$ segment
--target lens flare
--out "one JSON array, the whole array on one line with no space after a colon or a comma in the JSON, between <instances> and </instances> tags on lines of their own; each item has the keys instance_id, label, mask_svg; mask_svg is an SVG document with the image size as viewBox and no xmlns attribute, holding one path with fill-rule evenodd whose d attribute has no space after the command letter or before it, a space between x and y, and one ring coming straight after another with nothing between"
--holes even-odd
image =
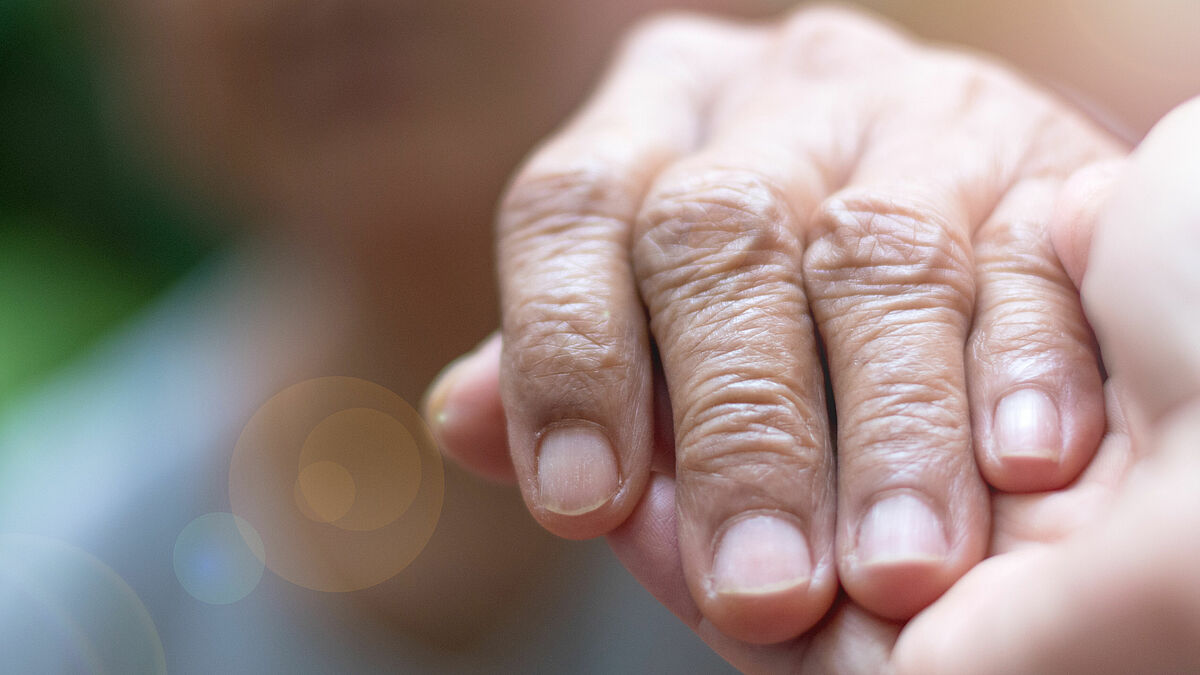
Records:
<instances>
[{"instance_id":1,"label":"lens flare","mask_svg":"<svg viewBox=\"0 0 1200 675\"><path fill-rule=\"evenodd\" d=\"M188 593L200 601L216 605L231 604L249 595L257 586L263 574L265 554L262 541L252 526L244 520L230 513L210 513L194 519L178 535L174 550L174 567L179 582Z\"/></svg>"},{"instance_id":2,"label":"lens flare","mask_svg":"<svg viewBox=\"0 0 1200 675\"><path fill-rule=\"evenodd\" d=\"M0 627L0 671L18 673L81 672L106 673L167 673L163 646L151 616L137 594L115 572L93 556L74 546L47 537L19 534L1 534L0 539Z\"/></svg>"},{"instance_id":3,"label":"lens flare","mask_svg":"<svg viewBox=\"0 0 1200 675\"><path fill-rule=\"evenodd\" d=\"M237 443L230 469L230 499L233 512L253 524L262 537L266 567L290 582L313 590L340 592L358 590L383 582L403 570L424 548L436 528L444 494L444 478L440 455L419 414L398 395L372 382L346 377L325 377L298 383L268 400L250 419Z\"/></svg>"},{"instance_id":4,"label":"lens flare","mask_svg":"<svg viewBox=\"0 0 1200 675\"><path fill-rule=\"evenodd\" d=\"M332 523L340 519L348 513L354 505L356 489L352 474L341 464L331 461L318 461L301 468L295 487L297 505L306 516L318 523Z\"/></svg>"}]
</instances>

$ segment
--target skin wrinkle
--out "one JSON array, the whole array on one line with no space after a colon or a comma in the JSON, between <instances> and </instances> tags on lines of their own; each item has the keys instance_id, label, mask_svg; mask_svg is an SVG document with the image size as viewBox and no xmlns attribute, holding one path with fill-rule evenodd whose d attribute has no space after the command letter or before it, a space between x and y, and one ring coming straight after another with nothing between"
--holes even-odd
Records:
<instances>
[{"instance_id":1,"label":"skin wrinkle","mask_svg":"<svg viewBox=\"0 0 1200 675\"><path fill-rule=\"evenodd\" d=\"M806 374L787 358L788 354L781 350L767 351L770 347L748 349L731 346L724 349L697 351L698 362L721 361L708 367L696 367L676 378L676 383L685 386L687 390L699 393L737 388L740 385L756 386L763 381L773 381L775 385L793 389L793 385L813 383L814 377Z\"/></svg>"},{"instance_id":2,"label":"skin wrinkle","mask_svg":"<svg viewBox=\"0 0 1200 675\"><path fill-rule=\"evenodd\" d=\"M786 358L786 353L769 354L770 360L765 361L737 351L736 347L731 347L727 359L715 354L710 359L706 353L706 361L720 361L707 368L698 368L685 375L680 382L698 395L692 398L704 399L711 395L731 395L760 388L765 392L783 391L796 400L800 399L795 392L800 386L813 384L813 376L807 376ZM678 412L688 411L686 407L677 407Z\"/></svg>"},{"instance_id":3,"label":"skin wrinkle","mask_svg":"<svg viewBox=\"0 0 1200 675\"><path fill-rule=\"evenodd\" d=\"M901 386L887 385L877 388L869 395L860 398L854 414L845 416L848 427L872 427L872 419L879 418L873 425L887 430L886 436L898 438L911 434L931 433L936 434L942 429L954 436L966 437L961 420L966 407L965 397L940 391L940 387L907 383ZM848 440L854 433L851 428L843 439Z\"/></svg>"},{"instance_id":4,"label":"skin wrinkle","mask_svg":"<svg viewBox=\"0 0 1200 675\"><path fill-rule=\"evenodd\" d=\"M714 399L724 396L749 397L756 400L762 397L773 398L786 395L792 403L792 414L810 418L818 412L801 403L808 397L796 394L813 390L817 384L811 376L797 370L783 354L767 354L768 361L757 358L758 354L745 354L743 349L730 346L727 358L710 352L705 353L701 363L719 363L719 366L698 367L682 382L676 383L675 391L680 386L693 393L688 399L691 403L686 407L677 407L676 423L677 427L693 417L695 410L711 404Z\"/></svg>"},{"instance_id":5,"label":"skin wrinkle","mask_svg":"<svg viewBox=\"0 0 1200 675\"><path fill-rule=\"evenodd\" d=\"M815 271L832 273L838 270L911 269L915 275L933 270L969 271L967 263L973 258L968 253L970 248L961 236L953 232L948 224L935 222L940 218L889 211L886 204L876 204L877 212L865 208L853 209L835 203L822 206L818 221L831 221L826 231L808 247L813 251L811 268ZM909 283L919 283L919 278Z\"/></svg>"},{"instance_id":6,"label":"skin wrinkle","mask_svg":"<svg viewBox=\"0 0 1200 675\"><path fill-rule=\"evenodd\" d=\"M618 234L624 223L622 218L578 213L549 214L514 231L502 245L505 252L509 252L513 259L503 264L514 267L529 265L531 260L535 262L547 259L554 260L551 256L582 255L590 250L596 257L611 256L613 251L625 251L626 243ZM539 259L534 253L543 249L550 251L546 258Z\"/></svg>"},{"instance_id":7,"label":"skin wrinkle","mask_svg":"<svg viewBox=\"0 0 1200 675\"><path fill-rule=\"evenodd\" d=\"M1017 107L1000 105L1021 83L994 83L990 75L971 72L972 62L963 59L960 82L948 85L932 64L921 76L940 79L940 95L900 111L877 111L907 123L920 116L944 121L953 138L991 155L948 176L947 194L934 194L929 202L894 197L905 186L885 185L839 206L858 231L833 228L823 243L830 244L823 279L806 274L818 257L801 255L801 241L790 246L767 227L779 227L791 210L807 206L787 203L777 187L751 184L723 190L704 186L721 178L727 167L695 172L696 182L656 201L659 212L646 207L636 220L635 265L643 298L652 311L654 333L673 349L669 373L678 407L682 392L688 392L686 407L676 418L690 424L680 445L710 443L733 463L747 455L734 446L757 431L792 449L788 423L796 418L792 399L816 406L806 395L814 384L788 371L783 353L761 343L765 337L785 331L790 343L798 326L806 350L813 324L805 311L804 283L812 290L824 281L826 325L850 339L838 341L852 386L866 375L894 378L859 404L868 416L885 413L888 422L864 424L865 431L886 436L886 425L899 423L901 433L887 453L874 460L890 468L891 478L873 482L891 487L896 479L918 482L903 487L920 487L921 472L886 465L911 442L927 455L930 443L940 448L937 459L971 446L963 425L966 418L965 375L953 360L962 358L974 311L976 270L970 239L1007 192L1027 147L998 145L996 130ZM879 71L889 58L849 62L884 92L876 98L894 103L911 88L888 81ZM892 138L891 151L908 151L914 169L927 170L939 164L915 165L925 156L911 151L918 141L948 145L943 138ZM740 380L705 365L713 360L747 369ZM955 478L945 494L931 496L950 503L969 492ZM768 306L784 298L796 315L782 316ZM935 356L925 362L891 364L888 359L915 359L915 353ZM933 52L911 49L912 57L889 59L908 63ZM828 204L817 210L817 227L828 213ZM843 49L824 36L822 49ZM868 125L863 134L882 133L879 127ZM834 54L831 68L847 65ZM811 304L820 317L821 301ZM857 159L845 175L852 178ZM956 463L973 462L969 455Z\"/></svg>"},{"instance_id":8,"label":"skin wrinkle","mask_svg":"<svg viewBox=\"0 0 1200 675\"><path fill-rule=\"evenodd\" d=\"M844 442L862 441L864 437L875 440L863 445L894 444L907 437L924 437L931 440L937 438L947 441L968 440L967 435L957 415L948 412L944 406L926 401L904 401L894 394L873 396L863 400L858 408L864 412L847 417L847 431L842 437ZM931 442L927 445L937 445Z\"/></svg>"},{"instance_id":9,"label":"skin wrinkle","mask_svg":"<svg viewBox=\"0 0 1200 675\"><path fill-rule=\"evenodd\" d=\"M789 431L784 427L797 427L806 432L809 425L804 420L813 419L803 414L811 412L787 386L759 381L743 383L750 386L713 388L695 398L696 404L678 412L676 423L677 427L690 429L680 440L680 445L686 447L690 436L703 433L707 426L728 424L732 426L747 423L747 419L775 421L767 426L781 429L793 436L797 436L796 431Z\"/></svg>"},{"instance_id":10,"label":"skin wrinkle","mask_svg":"<svg viewBox=\"0 0 1200 675\"><path fill-rule=\"evenodd\" d=\"M991 348L1000 353L1013 349L1022 350L1022 343L1028 342L1040 347L1050 347L1063 344L1064 338L1087 346L1091 339L1090 333L1082 322L1072 330L1064 330L1062 326L1048 326L1044 314L1030 308L1018 298L1012 298L990 304L987 310L997 318L987 326L976 330L976 340L986 340L999 345Z\"/></svg>"},{"instance_id":11,"label":"skin wrinkle","mask_svg":"<svg viewBox=\"0 0 1200 675\"><path fill-rule=\"evenodd\" d=\"M981 335L976 342L987 345L986 352L979 354L976 359L991 366L1006 368L1014 362L1036 362L1041 361L1047 364L1047 375L1061 359L1061 355L1053 353L1061 346L1064 337L1060 334L1051 334L1040 325L1026 325L1006 323L1002 328L994 327L987 331L980 331ZM1022 368L1028 373L1029 369L1027 365Z\"/></svg>"},{"instance_id":12,"label":"skin wrinkle","mask_svg":"<svg viewBox=\"0 0 1200 675\"><path fill-rule=\"evenodd\" d=\"M757 432L777 439L788 452L790 436L777 417L795 417L788 405L792 392L812 389L789 387L796 373L773 369L786 360L762 341L784 330L790 343L797 327L765 306L782 294L804 315L804 293L786 288L789 282L828 292L811 303L829 339L836 332L832 362L843 391L864 398L851 409L868 421L854 425L842 408L843 443L861 439L868 455L850 462L848 472L865 475L842 480L868 489L913 490L955 512L947 515L961 527L978 495L967 486L974 474L965 384L967 365L962 363L977 301L976 275L989 260L974 260L973 239L1011 247L1019 232L999 244L980 232L1028 164L1029 147L999 139L1006 128L1024 132L1026 123L1044 135L1049 107L1019 81L997 81L973 61L961 59L959 73L949 76L931 57L921 75L935 86L930 100L904 102L921 78L889 81L881 71L893 63L910 65L935 52L897 49L895 57L846 61L859 55L828 53L830 69L848 65L882 92L874 97L892 124L923 122L929 137L884 138L887 152L907 152L903 167L944 179L946 194L934 194L926 204L903 196L908 185L883 184L844 211L867 232L842 232L826 252L843 258L826 262L825 276L816 280L808 273L817 258L812 253L792 260L742 230L759 227L770 204L711 199L678 206L673 241L658 232L659 240L637 238L637 253L650 271L681 263L685 269L644 276L638 268L641 290L654 313L654 333L674 350L668 369L678 407L681 392L688 393L686 441L707 442L734 466L734 477L761 476L764 466L740 467L737 443ZM1019 253L1017 263L995 263L988 291L1001 291L998 303L979 306L1000 311L1000 320L1011 319L1013 333L992 335L1003 340L1030 327L1019 313L1002 313L1018 299L1006 296L1006 264L1017 274L1048 275L1056 271L1045 250ZM845 51L845 46L826 34L797 48ZM703 514L681 512L684 527L709 534ZM741 379L704 367L711 360L747 369ZM988 156L979 162L961 161L953 155L964 146ZM725 397L725 409L703 420L712 398ZM967 528L948 527L947 534L961 542L969 539ZM883 126L866 125L864 135L885 133ZM746 252L757 246L768 251L760 260ZM870 502L878 492L849 496ZM704 502L704 492L689 493L689 499ZM763 391L766 377L780 389ZM856 440L845 427L851 426L864 435ZM860 160L845 172L852 181ZM1032 229L1039 224L1031 221L1012 225ZM1051 341L1055 335L1037 334L1034 339ZM704 486L730 477L719 473ZM820 234L820 210L812 230ZM919 466L896 466L898 458ZM936 495L938 479L949 483Z\"/></svg>"},{"instance_id":13,"label":"skin wrinkle","mask_svg":"<svg viewBox=\"0 0 1200 675\"><path fill-rule=\"evenodd\" d=\"M603 220L624 222L637 206L628 196L632 185L637 185L642 175L635 171L620 172L613 169L603 160L598 158L593 160L575 159L575 166L552 169L535 166L528 167L511 185L500 207L501 217L497 219L499 236L502 243L512 236L526 236L526 230L538 230L547 221L557 226L543 230L547 233L561 233L561 220L573 218L585 219L592 217ZM626 160L620 166L633 163Z\"/></svg>"},{"instance_id":14,"label":"skin wrinkle","mask_svg":"<svg viewBox=\"0 0 1200 675\"><path fill-rule=\"evenodd\" d=\"M681 293L681 298L661 308L654 307L665 331L671 331L674 326L683 324L700 329L709 326L735 325L744 326L749 323L748 318L770 317L779 321L789 321L808 313L803 291L787 278L787 270L770 269L771 275L762 274L758 282L753 281L755 274L741 274L731 277L723 284L717 279L703 288Z\"/></svg>"},{"instance_id":15,"label":"skin wrinkle","mask_svg":"<svg viewBox=\"0 0 1200 675\"><path fill-rule=\"evenodd\" d=\"M514 329L519 327L548 339L578 331L588 334L579 336L584 345L589 344L604 351L615 351L624 346L618 344L624 336L618 323L611 316L605 317L605 304L582 293L575 295L532 297L525 301L521 311L512 313L508 327ZM531 347L542 340L538 337L530 337ZM574 341L563 341L567 348L580 343Z\"/></svg>"},{"instance_id":16,"label":"skin wrinkle","mask_svg":"<svg viewBox=\"0 0 1200 675\"><path fill-rule=\"evenodd\" d=\"M747 351L775 357L777 361L787 362L778 356L795 345L779 344L777 350L767 351L772 341L758 341L753 338L772 335L804 312L806 305L801 302L764 294L748 305L734 299L708 305L689 313L690 307L664 312L654 326L663 325L657 333L677 346L677 353L685 355L695 354L700 360L711 357L734 358Z\"/></svg>"},{"instance_id":17,"label":"skin wrinkle","mask_svg":"<svg viewBox=\"0 0 1200 675\"><path fill-rule=\"evenodd\" d=\"M783 221L789 212L777 189L741 172L731 179L741 188L679 188L659 191L663 196L643 213L635 260L640 263L643 293L651 307L656 335L675 340L684 354L693 349L699 364L735 362L738 372L698 367L688 383L687 409L676 410L676 428L687 430L679 440L679 474L733 483L740 499L778 504L772 494L782 476L796 482L817 471L825 445L811 430L804 397L796 395L797 387L776 381L780 373L774 368L754 368L755 356L763 356L763 348L755 345L755 338L770 334L804 311L803 294L784 280L777 291L764 288L763 279L797 278L799 238ZM770 363L782 366L789 360L779 353L766 354ZM725 345L715 353L712 345ZM790 306L794 313L780 313ZM704 176L713 181L713 171Z\"/></svg>"},{"instance_id":18,"label":"skin wrinkle","mask_svg":"<svg viewBox=\"0 0 1200 675\"><path fill-rule=\"evenodd\" d=\"M791 271L795 263L781 255L776 262L749 262L746 256L739 252L720 251L703 255L703 260L681 260L678 269L668 269L643 279L641 284L649 300L658 302L651 309L668 312L676 302L703 306L705 300L753 294L766 283L794 284L798 282L799 273ZM666 298L670 298L673 302L662 302Z\"/></svg>"},{"instance_id":19,"label":"skin wrinkle","mask_svg":"<svg viewBox=\"0 0 1200 675\"><path fill-rule=\"evenodd\" d=\"M635 249L635 263L644 286L652 297L672 297L689 293L671 293L687 286L702 286L691 293L713 289L716 281L726 282L731 272L767 268L786 270L799 258L799 240L790 230L779 222L781 217L772 210L748 219L748 224L736 220L728 213L715 218L709 210L700 217L688 212L693 208L690 203L669 209L665 206L656 206L646 216L646 227Z\"/></svg>"},{"instance_id":20,"label":"skin wrinkle","mask_svg":"<svg viewBox=\"0 0 1200 675\"><path fill-rule=\"evenodd\" d=\"M926 352L928 347L943 345L946 340L963 340L966 330L966 322L961 313L951 309L920 306L914 309L893 310L887 307L851 308L839 312L839 308L822 307L817 311L834 316L825 321L826 331L842 334L841 344L828 355L835 370L845 364L880 355L888 356ZM898 358L892 367L894 373L910 364ZM896 321L895 316L910 316L910 321Z\"/></svg>"},{"instance_id":21,"label":"skin wrinkle","mask_svg":"<svg viewBox=\"0 0 1200 675\"><path fill-rule=\"evenodd\" d=\"M698 445L680 461L676 471L681 479L696 477L719 481L728 481L739 484L739 490L758 493L772 503L779 503L778 495L772 496L780 480L788 484L805 485L815 482L822 465L818 449L799 446L793 438L783 439L769 434L762 437L739 433L727 436L722 435L714 436L714 442Z\"/></svg>"},{"instance_id":22,"label":"skin wrinkle","mask_svg":"<svg viewBox=\"0 0 1200 675\"><path fill-rule=\"evenodd\" d=\"M1044 283L1048 290L1059 293L1066 298L1070 281L1060 266L1047 259L1048 250L1038 251L1012 251L1013 260L1001 260L999 255L992 257L988 246L983 252L988 256L979 258L978 275L982 278L985 274L991 286L1000 287L1015 283L1024 285L1032 279ZM1000 244L1006 247L1010 244Z\"/></svg>"},{"instance_id":23,"label":"skin wrinkle","mask_svg":"<svg viewBox=\"0 0 1200 675\"><path fill-rule=\"evenodd\" d=\"M545 318L524 325L523 330L513 332L511 347L513 356L512 368L526 378L537 379L561 377L595 386L621 386L634 366L624 348L624 340L612 337L609 342L601 342L599 337L605 334L598 331L579 331L570 324L587 319L577 316L569 320Z\"/></svg>"},{"instance_id":24,"label":"skin wrinkle","mask_svg":"<svg viewBox=\"0 0 1200 675\"><path fill-rule=\"evenodd\" d=\"M740 172L730 179L739 189L686 186L657 192L661 196L642 212L635 254L643 295L650 307L656 336L673 342L686 361L699 363L686 385L686 408L676 410L675 428L686 430L679 440L678 470L682 477L733 484L721 489L737 491L741 511L748 501L779 505L778 481L805 481L820 468L826 443L812 431L805 398L795 394L805 379L793 374L779 381L779 367L789 363L784 353L769 353L754 340L771 334L804 314L805 302L799 288L799 238L785 220L791 215L777 188ZM685 492L683 499L698 499L700 492ZM725 364L715 374L710 363ZM707 172L704 180L715 180L714 172ZM755 364L764 355L768 362Z\"/></svg>"}]
</instances>

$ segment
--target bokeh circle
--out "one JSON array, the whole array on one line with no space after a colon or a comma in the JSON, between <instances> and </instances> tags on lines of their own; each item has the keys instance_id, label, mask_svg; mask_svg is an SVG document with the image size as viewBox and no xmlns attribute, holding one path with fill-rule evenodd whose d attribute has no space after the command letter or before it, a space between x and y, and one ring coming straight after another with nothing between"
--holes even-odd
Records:
<instances>
[{"instance_id":1,"label":"bokeh circle","mask_svg":"<svg viewBox=\"0 0 1200 675\"><path fill-rule=\"evenodd\" d=\"M194 519L178 535L174 549L173 560L176 576L185 590L196 599L215 605L231 604L249 595L257 586L263 574L265 554L263 542L253 527L243 519L229 513L209 513Z\"/></svg>"},{"instance_id":2,"label":"bokeh circle","mask_svg":"<svg viewBox=\"0 0 1200 675\"><path fill-rule=\"evenodd\" d=\"M96 557L76 547L48 537L24 534L0 534L0 668L3 672L20 673L80 672L93 673L167 673L163 646L153 620L140 598L124 580Z\"/></svg>"},{"instance_id":3,"label":"bokeh circle","mask_svg":"<svg viewBox=\"0 0 1200 675\"><path fill-rule=\"evenodd\" d=\"M337 592L353 591L376 585L399 573L418 556L432 536L440 516L444 494L443 466L435 443L416 410L396 394L377 384L351 377L326 377L299 382L271 398L251 417L238 440L230 467L229 488L232 511L252 525L261 537L265 566L288 581L313 590Z\"/></svg>"}]
</instances>

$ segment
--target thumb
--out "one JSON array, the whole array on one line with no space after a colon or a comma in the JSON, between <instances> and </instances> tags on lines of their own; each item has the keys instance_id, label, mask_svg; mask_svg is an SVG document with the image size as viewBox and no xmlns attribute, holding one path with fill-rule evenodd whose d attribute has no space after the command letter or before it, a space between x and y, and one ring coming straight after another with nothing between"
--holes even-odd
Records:
<instances>
[{"instance_id":1,"label":"thumb","mask_svg":"<svg viewBox=\"0 0 1200 675\"><path fill-rule=\"evenodd\" d=\"M1134 418L1152 424L1200 392L1200 287L1200 97L1180 106L1161 120L1136 150L1099 221L1082 290L1087 315L1092 322L1109 369L1123 380L1133 400Z\"/></svg>"},{"instance_id":2,"label":"thumb","mask_svg":"<svg viewBox=\"0 0 1200 675\"><path fill-rule=\"evenodd\" d=\"M1052 547L1031 547L993 558L976 567L933 606L910 623L895 650L893 665L902 673L1194 672L1200 658L1194 638L1200 622L1200 584L1194 583L1194 559L1200 552L1200 497L1194 489L1200 477L1200 458L1195 454L1200 427L1200 315L1200 152L1200 105L1200 98L1175 110L1158 124L1132 157L1099 217L1089 259L1073 266L1083 274L1084 303L1111 371L1122 379L1133 413L1151 434L1137 439L1157 446L1137 472L1131 473L1105 519Z\"/></svg>"},{"instance_id":3,"label":"thumb","mask_svg":"<svg viewBox=\"0 0 1200 675\"><path fill-rule=\"evenodd\" d=\"M493 480L509 483L515 482L515 472L508 452L504 411L499 394L499 378L501 339L498 333L493 333L475 350L461 357L445 368L427 392L423 407L423 414L444 454L472 472Z\"/></svg>"}]
</instances>

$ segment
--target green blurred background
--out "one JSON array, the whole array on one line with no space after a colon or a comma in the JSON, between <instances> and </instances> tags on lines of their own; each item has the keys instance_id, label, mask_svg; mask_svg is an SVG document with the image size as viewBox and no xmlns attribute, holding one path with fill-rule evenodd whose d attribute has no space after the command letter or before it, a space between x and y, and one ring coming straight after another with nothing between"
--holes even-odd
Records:
<instances>
[{"instance_id":1,"label":"green blurred background","mask_svg":"<svg viewBox=\"0 0 1200 675\"><path fill-rule=\"evenodd\" d=\"M210 253L217 243L199 210L172 196L165 182L111 136L81 21L67 0L0 0L0 413L50 373L68 363Z\"/></svg>"}]
</instances>

